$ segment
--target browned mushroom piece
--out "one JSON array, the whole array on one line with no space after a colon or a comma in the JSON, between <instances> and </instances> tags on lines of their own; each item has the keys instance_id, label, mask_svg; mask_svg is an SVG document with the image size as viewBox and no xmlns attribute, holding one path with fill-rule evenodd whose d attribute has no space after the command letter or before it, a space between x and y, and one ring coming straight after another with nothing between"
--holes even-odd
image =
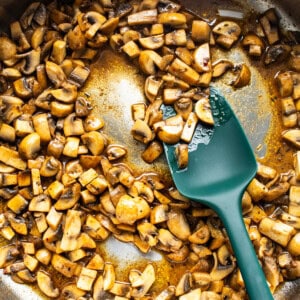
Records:
<instances>
[{"instance_id":1,"label":"browned mushroom piece","mask_svg":"<svg viewBox=\"0 0 300 300\"><path fill-rule=\"evenodd\" d=\"M266 11L260 16L259 21L266 36L269 44L272 45L274 44L280 39L279 34L279 29L278 27L279 23L279 19L276 12L274 8L270 8L270 9Z\"/></svg>"},{"instance_id":2,"label":"browned mushroom piece","mask_svg":"<svg viewBox=\"0 0 300 300\"><path fill-rule=\"evenodd\" d=\"M12 58L16 55L17 51L17 47L16 46L10 38L2 36L4 37L0 37L0 59L1 61L6 60L8 60Z\"/></svg>"},{"instance_id":3,"label":"browned mushroom piece","mask_svg":"<svg viewBox=\"0 0 300 300\"><path fill-rule=\"evenodd\" d=\"M261 38L256 35L257 34L252 33L248 33L243 39L242 44L245 48L248 48L249 55L256 57L260 57L263 53L264 48L264 44Z\"/></svg>"},{"instance_id":4,"label":"browned mushroom piece","mask_svg":"<svg viewBox=\"0 0 300 300\"><path fill-rule=\"evenodd\" d=\"M246 64L242 64L242 65L236 67L236 72L237 70L238 74L236 78L233 82L232 85L236 88L241 88L247 85L249 85L251 78L251 72L249 68Z\"/></svg>"},{"instance_id":5,"label":"browned mushroom piece","mask_svg":"<svg viewBox=\"0 0 300 300\"><path fill-rule=\"evenodd\" d=\"M292 49L289 45L281 44L272 45L271 46L267 48L264 59L264 63L267 65L277 62L278 63L285 61L288 57Z\"/></svg>"},{"instance_id":6,"label":"browned mushroom piece","mask_svg":"<svg viewBox=\"0 0 300 300\"><path fill-rule=\"evenodd\" d=\"M222 46L223 47L227 49L231 48L234 42L236 42L240 36L241 32L241 30L240 26L236 23L232 21L225 21L218 23L213 29L213 34L214 32L217 36L216 42Z\"/></svg>"}]
</instances>

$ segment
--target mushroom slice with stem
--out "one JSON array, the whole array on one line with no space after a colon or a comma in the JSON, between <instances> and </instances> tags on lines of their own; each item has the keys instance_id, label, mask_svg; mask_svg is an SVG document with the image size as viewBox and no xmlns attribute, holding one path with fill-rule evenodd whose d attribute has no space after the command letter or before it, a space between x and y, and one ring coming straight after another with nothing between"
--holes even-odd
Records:
<instances>
[{"instance_id":1,"label":"mushroom slice with stem","mask_svg":"<svg viewBox=\"0 0 300 300\"><path fill-rule=\"evenodd\" d=\"M85 133L82 119L77 117L75 113L72 113L65 118L63 124L63 130L66 137L73 136L80 136L84 134Z\"/></svg>"},{"instance_id":2,"label":"mushroom slice with stem","mask_svg":"<svg viewBox=\"0 0 300 300\"><path fill-rule=\"evenodd\" d=\"M152 264L148 264L144 270L139 277L136 277L134 281L130 281L133 288L131 292L131 296L135 298L139 298L142 297L148 292L155 280L155 272L154 268Z\"/></svg>"},{"instance_id":3,"label":"mushroom slice with stem","mask_svg":"<svg viewBox=\"0 0 300 300\"><path fill-rule=\"evenodd\" d=\"M41 148L41 142L39 134L36 133L36 132L32 132L34 133L29 134L22 139L19 145L19 152L22 157L28 159L34 159L38 154Z\"/></svg>"},{"instance_id":4,"label":"mushroom slice with stem","mask_svg":"<svg viewBox=\"0 0 300 300\"><path fill-rule=\"evenodd\" d=\"M213 28L213 33L215 33L218 37L217 36L216 42L222 46L227 49L231 48L231 47L235 41L237 41L241 33L241 29L239 25L236 23L232 21L223 21L219 23Z\"/></svg>"},{"instance_id":5,"label":"mushroom slice with stem","mask_svg":"<svg viewBox=\"0 0 300 300\"><path fill-rule=\"evenodd\" d=\"M66 210L72 208L78 201L80 197L80 194L81 188L79 183L76 183L72 185L65 188L57 201L54 206L56 210Z\"/></svg>"},{"instance_id":6,"label":"mushroom slice with stem","mask_svg":"<svg viewBox=\"0 0 300 300\"><path fill-rule=\"evenodd\" d=\"M291 130L287 130L282 133L282 138L286 141L290 143L296 147L300 149L300 130L298 129L289 129Z\"/></svg>"},{"instance_id":7,"label":"mushroom slice with stem","mask_svg":"<svg viewBox=\"0 0 300 300\"><path fill-rule=\"evenodd\" d=\"M37 274L37 280L38 286L43 293L48 297L52 298L56 298L58 297L60 293L59 289L54 287L54 284L52 280L51 279L50 275L43 271L38 271Z\"/></svg>"},{"instance_id":8,"label":"mushroom slice with stem","mask_svg":"<svg viewBox=\"0 0 300 300\"><path fill-rule=\"evenodd\" d=\"M96 156L102 154L107 144L107 140L105 136L101 133L97 131L91 131L81 135L81 139L83 143L84 144L85 144L91 153Z\"/></svg>"},{"instance_id":9,"label":"mushroom slice with stem","mask_svg":"<svg viewBox=\"0 0 300 300\"><path fill-rule=\"evenodd\" d=\"M164 35L162 34L153 36L145 37L139 39L139 44L140 42L141 46L147 49L154 50L161 48L164 44Z\"/></svg>"},{"instance_id":10,"label":"mushroom slice with stem","mask_svg":"<svg viewBox=\"0 0 300 300\"><path fill-rule=\"evenodd\" d=\"M1 36L0 39L0 61L8 60L12 58L16 55L17 51L17 48L15 44L12 40L7 37L3 36Z\"/></svg>"},{"instance_id":11,"label":"mushroom slice with stem","mask_svg":"<svg viewBox=\"0 0 300 300\"><path fill-rule=\"evenodd\" d=\"M253 33L249 33L243 38L242 45L246 48L248 48L249 55L256 57L260 57L263 53L264 47L265 47L263 42L262 39L255 34Z\"/></svg>"},{"instance_id":12,"label":"mushroom slice with stem","mask_svg":"<svg viewBox=\"0 0 300 300\"><path fill-rule=\"evenodd\" d=\"M24 57L25 61L24 65L20 68L21 72L26 75L29 75L35 72L37 67L40 63L40 57L41 51L39 50L32 50L29 52L18 56L20 57Z\"/></svg>"},{"instance_id":13,"label":"mushroom slice with stem","mask_svg":"<svg viewBox=\"0 0 300 300\"><path fill-rule=\"evenodd\" d=\"M61 162L52 156L48 157L46 157L41 166L40 171L41 176L46 177L51 177L56 175L62 167Z\"/></svg>"},{"instance_id":14,"label":"mushroom slice with stem","mask_svg":"<svg viewBox=\"0 0 300 300\"><path fill-rule=\"evenodd\" d=\"M92 39L100 28L103 23L105 23L106 19L104 15L103 15L98 12L94 11L90 11L83 15L83 23L85 26L86 27L85 36L88 39Z\"/></svg>"},{"instance_id":15,"label":"mushroom slice with stem","mask_svg":"<svg viewBox=\"0 0 300 300\"><path fill-rule=\"evenodd\" d=\"M192 25L192 29L191 36L194 41L198 43L203 43L208 42L210 41L211 29L208 23L202 20L193 20Z\"/></svg>"},{"instance_id":16,"label":"mushroom slice with stem","mask_svg":"<svg viewBox=\"0 0 300 300\"><path fill-rule=\"evenodd\" d=\"M154 136L154 135L147 123L145 121L138 119L137 119L131 129L131 133L133 137L137 140L142 142L145 144L153 140Z\"/></svg>"},{"instance_id":17,"label":"mushroom slice with stem","mask_svg":"<svg viewBox=\"0 0 300 300\"><path fill-rule=\"evenodd\" d=\"M55 88L57 88L61 86L63 82L67 81L66 80L66 76L63 70L60 66L55 63L50 61L46 61L46 72L49 79L54 85Z\"/></svg>"},{"instance_id":18,"label":"mushroom slice with stem","mask_svg":"<svg viewBox=\"0 0 300 300\"><path fill-rule=\"evenodd\" d=\"M276 43L279 39L279 30L278 32L279 19L274 8L270 8L269 10L265 11L261 17L259 19L260 25L261 25L269 43L271 45Z\"/></svg>"},{"instance_id":19,"label":"mushroom slice with stem","mask_svg":"<svg viewBox=\"0 0 300 300\"><path fill-rule=\"evenodd\" d=\"M236 263L232 261L231 264L228 264L224 266L222 265L221 267L218 263L217 253L213 253L214 261L214 265L210 273L211 280L214 281L218 280L222 280L226 277L233 272L236 266Z\"/></svg>"},{"instance_id":20,"label":"mushroom slice with stem","mask_svg":"<svg viewBox=\"0 0 300 300\"><path fill-rule=\"evenodd\" d=\"M158 15L158 20L157 20L159 24L167 25L175 27L185 25L187 21L186 15L182 13L174 12L163 12Z\"/></svg>"},{"instance_id":21,"label":"mushroom slice with stem","mask_svg":"<svg viewBox=\"0 0 300 300\"><path fill-rule=\"evenodd\" d=\"M65 82L63 83L62 84L62 88L51 90L50 89L50 94L56 99L62 102L69 103L74 103L77 97L77 88L75 85Z\"/></svg>"},{"instance_id":22,"label":"mushroom slice with stem","mask_svg":"<svg viewBox=\"0 0 300 300\"><path fill-rule=\"evenodd\" d=\"M153 75L156 73L156 69L155 66L157 66L160 68L162 64L162 58L159 54L152 50L144 50L140 52L139 59L139 65L141 69L144 73L149 75Z\"/></svg>"}]
</instances>

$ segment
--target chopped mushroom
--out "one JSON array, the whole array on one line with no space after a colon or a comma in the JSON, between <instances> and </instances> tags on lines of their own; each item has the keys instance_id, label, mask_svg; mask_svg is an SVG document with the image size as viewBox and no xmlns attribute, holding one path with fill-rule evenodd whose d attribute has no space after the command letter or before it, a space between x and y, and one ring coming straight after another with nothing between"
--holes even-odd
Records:
<instances>
[{"instance_id":1,"label":"chopped mushroom","mask_svg":"<svg viewBox=\"0 0 300 300\"><path fill-rule=\"evenodd\" d=\"M58 297L60 292L58 288L55 288L50 276L50 275L42 271L38 271L37 274L37 282L40 289L45 295L51 298L55 298Z\"/></svg>"}]
</instances>

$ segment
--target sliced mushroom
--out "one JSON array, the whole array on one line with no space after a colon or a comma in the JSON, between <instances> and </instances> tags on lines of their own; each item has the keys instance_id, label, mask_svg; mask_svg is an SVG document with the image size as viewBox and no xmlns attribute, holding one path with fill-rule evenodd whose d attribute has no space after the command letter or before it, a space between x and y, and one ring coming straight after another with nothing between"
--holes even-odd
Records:
<instances>
[{"instance_id":1,"label":"sliced mushroom","mask_svg":"<svg viewBox=\"0 0 300 300\"><path fill-rule=\"evenodd\" d=\"M259 21L266 36L270 45L275 44L279 39L278 25L279 21L278 17L274 8L271 8L265 12L264 13L259 19Z\"/></svg>"},{"instance_id":2,"label":"sliced mushroom","mask_svg":"<svg viewBox=\"0 0 300 300\"><path fill-rule=\"evenodd\" d=\"M38 154L41 148L40 142L41 142L39 134L35 133L32 133L23 138L19 145L19 152L21 156L27 159L34 159Z\"/></svg>"},{"instance_id":3,"label":"sliced mushroom","mask_svg":"<svg viewBox=\"0 0 300 300\"><path fill-rule=\"evenodd\" d=\"M213 28L213 32L218 36L216 40L216 42L225 48L228 49L232 46L235 41L237 41L241 33L241 29L239 25L236 23L232 21L224 21L219 23Z\"/></svg>"},{"instance_id":4,"label":"sliced mushroom","mask_svg":"<svg viewBox=\"0 0 300 300\"><path fill-rule=\"evenodd\" d=\"M77 96L77 88L75 85L68 83L62 83L62 88L51 90L50 93L54 98L62 102L67 103L72 103L76 100Z\"/></svg>"},{"instance_id":5,"label":"sliced mushroom","mask_svg":"<svg viewBox=\"0 0 300 300\"><path fill-rule=\"evenodd\" d=\"M52 280L51 279L50 275L43 271L38 271L37 274L37 280L38 286L43 293L47 296L51 298L55 298L59 296L60 292L58 288L55 288Z\"/></svg>"},{"instance_id":6,"label":"sliced mushroom","mask_svg":"<svg viewBox=\"0 0 300 300\"><path fill-rule=\"evenodd\" d=\"M96 155L100 155L104 150L107 144L107 140L105 136L101 133L97 131L91 131L80 136L82 141L87 147L92 154L96 156Z\"/></svg>"},{"instance_id":7,"label":"sliced mushroom","mask_svg":"<svg viewBox=\"0 0 300 300\"><path fill-rule=\"evenodd\" d=\"M264 48L264 44L261 38L256 35L257 34L252 33L248 33L244 38L242 42L242 45L247 48L248 48L249 55L256 57L260 57L262 55Z\"/></svg>"},{"instance_id":8,"label":"sliced mushroom","mask_svg":"<svg viewBox=\"0 0 300 300\"><path fill-rule=\"evenodd\" d=\"M54 85L56 88L60 87L65 80L66 80L66 76L64 72L60 66L55 63L50 61L46 61L45 67L46 65L46 71L47 75L50 80Z\"/></svg>"},{"instance_id":9,"label":"sliced mushroom","mask_svg":"<svg viewBox=\"0 0 300 300\"><path fill-rule=\"evenodd\" d=\"M154 136L150 128L145 121L138 119L137 119L131 129L131 133L135 139L142 142L146 144L151 141L154 137Z\"/></svg>"},{"instance_id":10,"label":"sliced mushroom","mask_svg":"<svg viewBox=\"0 0 300 300\"><path fill-rule=\"evenodd\" d=\"M225 60L221 60L216 62L213 64L213 70L212 77L217 78L221 76L229 70L233 68L233 63L231 61Z\"/></svg>"},{"instance_id":11,"label":"sliced mushroom","mask_svg":"<svg viewBox=\"0 0 300 300\"><path fill-rule=\"evenodd\" d=\"M210 42L211 29L208 23L204 21L200 20L193 20L192 25L192 29L191 36L194 41L200 43Z\"/></svg>"},{"instance_id":12,"label":"sliced mushroom","mask_svg":"<svg viewBox=\"0 0 300 300\"><path fill-rule=\"evenodd\" d=\"M293 145L298 148L300 148L300 130L296 129L289 129L291 130L287 130L282 133L282 138Z\"/></svg>"},{"instance_id":13,"label":"sliced mushroom","mask_svg":"<svg viewBox=\"0 0 300 300\"><path fill-rule=\"evenodd\" d=\"M3 36L1 37L0 38L0 61L2 61L11 59L15 56L17 52L17 48L13 41L8 38L8 37Z\"/></svg>"},{"instance_id":14,"label":"sliced mushroom","mask_svg":"<svg viewBox=\"0 0 300 300\"><path fill-rule=\"evenodd\" d=\"M154 50L161 48L164 44L164 35L162 34L158 35L152 36L147 37L139 38L139 42L141 45L143 47L147 49Z\"/></svg>"},{"instance_id":15,"label":"sliced mushroom","mask_svg":"<svg viewBox=\"0 0 300 300\"><path fill-rule=\"evenodd\" d=\"M129 26L142 25L152 24L157 23L157 10L155 9L148 9L150 10L146 10L135 13L129 15L127 19L128 23Z\"/></svg>"},{"instance_id":16,"label":"sliced mushroom","mask_svg":"<svg viewBox=\"0 0 300 300\"><path fill-rule=\"evenodd\" d=\"M251 72L249 68L246 64L242 64L242 65L237 67L238 75L237 77L232 84L233 84L234 87L239 88L243 87L247 85L249 85L251 78Z\"/></svg>"},{"instance_id":17,"label":"sliced mushroom","mask_svg":"<svg viewBox=\"0 0 300 300\"><path fill-rule=\"evenodd\" d=\"M139 65L141 69L144 73L149 75L153 75L156 73L156 69L155 66L157 66L160 68L161 68L162 62L162 57L154 51L152 50L142 50L139 56Z\"/></svg>"}]
</instances>

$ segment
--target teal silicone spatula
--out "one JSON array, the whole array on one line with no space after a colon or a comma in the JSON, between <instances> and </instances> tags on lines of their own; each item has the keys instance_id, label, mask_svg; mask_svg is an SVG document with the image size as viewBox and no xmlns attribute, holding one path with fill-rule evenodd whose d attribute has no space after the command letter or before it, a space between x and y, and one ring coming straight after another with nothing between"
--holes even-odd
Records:
<instances>
[{"instance_id":1,"label":"teal silicone spatula","mask_svg":"<svg viewBox=\"0 0 300 300\"><path fill-rule=\"evenodd\" d=\"M174 182L181 194L193 200L204 204L212 208L222 220L228 235L244 280L247 292L251 300L268 300L273 298L249 237L243 221L241 207L241 200L243 192L256 173L257 165L255 157L245 134L236 116L223 96L215 89L211 88L210 99L215 125L210 127L198 125L192 141L189 145L189 161L187 169L178 169L176 158L174 153L176 145L164 144L164 149ZM166 118L175 113L170 107L162 107Z\"/></svg>"}]
</instances>

